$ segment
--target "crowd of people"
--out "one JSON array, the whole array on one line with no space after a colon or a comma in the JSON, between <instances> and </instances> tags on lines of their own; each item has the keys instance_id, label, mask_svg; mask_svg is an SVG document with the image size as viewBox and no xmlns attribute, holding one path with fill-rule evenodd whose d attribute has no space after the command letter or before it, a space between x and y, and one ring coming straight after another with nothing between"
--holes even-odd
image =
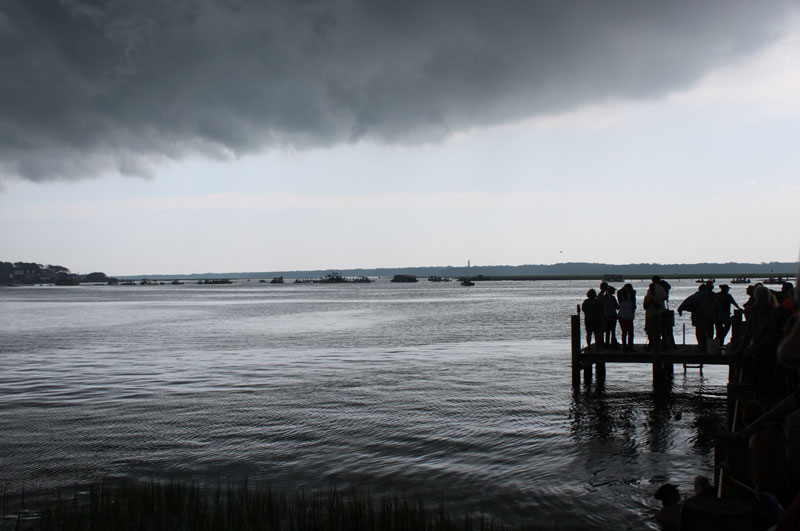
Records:
<instances>
[{"instance_id":1,"label":"crowd of people","mask_svg":"<svg viewBox=\"0 0 800 531\"><path fill-rule=\"evenodd\" d=\"M621 348L625 352L635 352L634 343L634 320L637 307L636 291L629 282L618 291L606 282L601 282L599 292L594 289L589 289L581 306L586 332L588 350L609 349L616 350ZM645 312L645 332L648 338L645 350L669 348L675 346L672 331L674 316L668 308L669 293L672 285L658 276L654 276L643 299L643 308ZM618 322L621 333L621 344L617 339L616 330Z\"/></svg>"},{"instance_id":2,"label":"crowd of people","mask_svg":"<svg viewBox=\"0 0 800 531\"><path fill-rule=\"evenodd\" d=\"M729 286L723 283L716 292L713 279L700 284L697 291L681 302L677 309L679 316L688 311L691 316L691 323L695 328L698 350L706 354L710 347L715 350L724 346L732 325L732 310L741 311L748 322L754 320L758 325L745 327L745 332L756 335L756 347L762 341L774 338L775 334L764 334L768 330L781 330L789 318L798 311L793 297L794 287L791 282L785 282L780 291L773 291L758 283L747 287L748 300L741 307L731 294ZM618 291L605 281L600 284L599 292L594 289L589 289L581 306L583 315L588 349L621 349L625 352L634 352L634 318L637 307L636 292L631 283L625 285ZM668 306L671 284L654 275L642 302L642 307L645 312L645 333L648 339L645 349L669 349L675 346L673 331L674 315ZM621 343L617 338L616 329L618 323L621 331Z\"/></svg>"},{"instance_id":3,"label":"crowd of people","mask_svg":"<svg viewBox=\"0 0 800 531\"><path fill-rule=\"evenodd\" d=\"M700 348L723 344L731 326L730 312L732 307L743 312L744 322L741 334L729 347L736 362L735 378L741 395L733 422L734 440L743 441L723 464L722 484L713 489L707 479L700 478L695 481L695 496L682 501L677 486L670 484L662 485L655 494L663 507L655 517L665 529L705 529L686 507L701 493L719 503L718 494L733 502L727 505L744 509L750 524L736 528L781 531L800 530L800 378L800 320L798 316L800 288L784 282L781 291L774 291L761 284L750 285L747 291L748 299L740 308L724 285L715 293L713 284L704 283L678 307L678 312L690 311ZM746 466L738 467L731 460L736 460Z\"/></svg>"},{"instance_id":4,"label":"crowd of people","mask_svg":"<svg viewBox=\"0 0 800 531\"><path fill-rule=\"evenodd\" d=\"M726 346L735 362L735 381L742 394L733 427L736 439L745 441L739 454L728 459L746 460L745 473L729 462L725 463L722 484L714 487L706 477L695 478L694 495L682 501L677 485L663 484L654 495L663 505L656 518L665 529L705 529L687 508L709 499L719 500L718 495L734 500L734 506L747 509L750 526L741 528L779 531L800 530L800 320L797 315L800 302L800 270L797 287L786 281L778 291L759 283L747 286L747 301L740 305L731 294L728 286L722 283L717 291L713 281L704 282L677 307L678 315L689 312L696 336L698 350L704 353L714 352ZM634 351L634 318L638 306L636 292L630 283L617 290L603 281L598 291L590 288L581 307L589 350L621 349L626 352ZM644 330L648 339L646 349L669 349L675 346L673 334L674 314L669 308L670 284L654 275L642 300L645 317ZM741 313L743 320L740 334L725 345L732 327L734 311ZM621 332L621 342L617 340L617 323Z\"/></svg>"}]
</instances>

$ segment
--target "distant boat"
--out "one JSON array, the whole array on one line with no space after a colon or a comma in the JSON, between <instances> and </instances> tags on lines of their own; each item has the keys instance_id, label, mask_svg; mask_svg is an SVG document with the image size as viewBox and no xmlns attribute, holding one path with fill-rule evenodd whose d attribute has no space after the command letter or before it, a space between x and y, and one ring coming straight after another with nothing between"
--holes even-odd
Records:
<instances>
[{"instance_id":1,"label":"distant boat","mask_svg":"<svg viewBox=\"0 0 800 531\"><path fill-rule=\"evenodd\" d=\"M738 276L733 278L732 277L731 283L734 284L750 284L751 282L750 278L748 278L744 276Z\"/></svg>"},{"instance_id":2,"label":"distant boat","mask_svg":"<svg viewBox=\"0 0 800 531\"><path fill-rule=\"evenodd\" d=\"M694 281L697 283L702 283L711 282L712 284L715 283L715 278L711 278L705 279L701 277L701 278Z\"/></svg>"},{"instance_id":3,"label":"distant boat","mask_svg":"<svg viewBox=\"0 0 800 531\"><path fill-rule=\"evenodd\" d=\"M333 272L321 278L314 281L314 283L343 283L347 281L339 272Z\"/></svg>"},{"instance_id":4,"label":"distant boat","mask_svg":"<svg viewBox=\"0 0 800 531\"><path fill-rule=\"evenodd\" d=\"M332 283L370 283L374 281L365 276L361 276L352 278L345 277L337 272L333 272L319 279L311 281L314 283L325 283L323 284Z\"/></svg>"},{"instance_id":5,"label":"distant boat","mask_svg":"<svg viewBox=\"0 0 800 531\"><path fill-rule=\"evenodd\" d=\"M415 283L419 281L415 275L394 275L390 282L401 283Z\"/></svg>"},{"instance_id":6,"label":"distant boat","mask_svg":"<svg viewBox=\"0 0 800 531\"><path fill-rule=\"evenodd\" d=\"M624 278L622 275L616 274L604 274L603 276L603 280L607 282L617 282L619 283L624 282Z\"/></svg>"},{"instance_id":7,"label":"distant boat","mask_svg":"<svg viewBox=\"0 0 800 531\"><path fill-rule=\"evenodd\" d=\"M476 284L471 280L467 279L463 279L461 282L461 285L469 287L469 286L473 286Z\"/></svg>"},{"instance_id":8,"label":"distant boat","mask_svg":"<svg viewBox=\"0 0 800 531\"><path fill-rule=\"evenodd\" d=\"M764 284L782 284L788 281L787 280L787 279L781 276L771 276L761 282Z\"/></svg>"},{"instance_id":9,"label":"distant boat","mask_svg":"<svg viewBox=\"0 0 800 531\"><path fill-rule=\"evenodd\" d=\"M429 276L427 280L430 282L449 282L452 280L448 277L436 276Z\"/></svg>"},{"instance_id":10,"label":"distant boat","mask_svg":"<svg viewBox=\"0 0 800 531\"><path fill-rule=\"evenodd\" d=\"M272 278L270 282L272 284L283 284L285 283L283 275L278 277Z\"/></svg>"},{"instance_id":11,"label":"distant boat","mask_svg":"<svg viewBox=\"0 0 800 531\"><path fill-rule=\"evenodd\" d=\"M176 279L171 282L172 285L182 285L185 283L181 281Z\"/></svg>"},{"instance_id":12,"label":"distant boat","mask_svg":"<svg viewBox=\"0 0 800 531\"><path fill-rule=\"evenodd\" d=\"M204 279L198 281L198 284L205 285L233 284L232 280L226 279Z\"/></svg>"}]
</instances>

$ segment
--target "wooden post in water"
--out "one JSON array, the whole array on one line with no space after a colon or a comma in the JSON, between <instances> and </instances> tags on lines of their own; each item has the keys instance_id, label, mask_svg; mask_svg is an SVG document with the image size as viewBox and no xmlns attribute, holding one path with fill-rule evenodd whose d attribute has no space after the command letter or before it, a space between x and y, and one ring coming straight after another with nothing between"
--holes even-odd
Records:
<instances>
[{"instance_id":1,"label":"wooden post in water","mask_svg":"<svg viewBox=\"0 0 800 531\"><path fill-rule=\"evenodd\" d=\"M733 314L731 325L731 336L730 345L733 349L738 345L741 337L743 321L743 311L736 309Z\"/></svg>"},{"instance_id":2,"label":"wooden post in water","mask_svg":"<svg viewBox=\"0 0 800 531\"><path fill-rule=\"evenodd\" d=\"M606 364L603 362L599 362L595 363L597 382L599 385L605 383L606 373Z\"/></svg>"},{"instance_id":3,"label":"wooden post in water","mask_svg":"<svg viewBox=\"0 0 800 531\"><path fill-rule=\"evenodd\" d=\"M730 356L737 350L740 344L743 331L743 311L738 309L734 311L732 318L731 331L731 338L725 353ZM729 383L734 382L738 382L741 374L741 368L739 358L738 356L734 362L729 365Z\"/></svg>"},{"instance_id":4,"label":"wooden post in water","mask_svg":"<svg viewBox=\"0 0 800 531\"><path fill-rule=\"evenodd\" d=\"M578 314L571 316L571 329L572 351L572 383L574 388L579 388L580 384L581 358L581 347L580 314L580 308L578 305Z\"/></svg>"},{"instance_id":5,"label":"wooden post in water","mask_svg":"<svg viewBox=\"0 0 800 531\"><path fill-rule=\"evenodd\" d=\"M665 381L664 369L661 362L660 353L662 345L659 340L655 345L652 345L652 377L654 390L659 391L663 388Z\"/></svg>"}]
</instances>

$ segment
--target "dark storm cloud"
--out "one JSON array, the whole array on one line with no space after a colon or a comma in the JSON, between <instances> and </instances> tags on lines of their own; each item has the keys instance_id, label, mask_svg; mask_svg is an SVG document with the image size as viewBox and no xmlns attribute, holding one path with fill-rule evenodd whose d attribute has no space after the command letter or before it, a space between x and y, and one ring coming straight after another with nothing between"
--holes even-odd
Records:
<instances>
[{"instance_id":1,"label":"dark storm cloud","mask_svg":"<svg viewBox=\"0 0 800 531\"><path fill-rule=\"evenodd\" d=\"M279 147L324 146L367 138L375 141L409 143L438 139L454 131L603 101L654 97L691 83L710 68L731 62L776 40L794 2L730 2L726 0L660 1L508 1L462 0L450 2L407 1L103 0L0 0L0 176L16 175L33 180L82 178L111 170L143 176L164 158L179 158L198 152L215 158Z\"/></svg>"}]
</instances>

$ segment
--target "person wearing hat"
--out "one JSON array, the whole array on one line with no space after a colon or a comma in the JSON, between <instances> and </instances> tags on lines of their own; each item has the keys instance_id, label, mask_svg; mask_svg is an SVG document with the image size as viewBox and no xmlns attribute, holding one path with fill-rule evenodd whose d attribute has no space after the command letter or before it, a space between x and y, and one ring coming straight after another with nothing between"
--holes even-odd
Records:
<instances>
[{"instance_id":1,"label":"person wearing hat","mask_svg":"<svg viewBox=\"0 0 800 531\"><path fill-rule=\"evenodd\" d=\"M731 327L731 305L735 306L737 310L741 308L729 292L729 286L725 284L721 284L719 292L714 294L715 312L715 326L716 338L720 347L724 346L726 337Z\"/></svg>"}]
</instances>

